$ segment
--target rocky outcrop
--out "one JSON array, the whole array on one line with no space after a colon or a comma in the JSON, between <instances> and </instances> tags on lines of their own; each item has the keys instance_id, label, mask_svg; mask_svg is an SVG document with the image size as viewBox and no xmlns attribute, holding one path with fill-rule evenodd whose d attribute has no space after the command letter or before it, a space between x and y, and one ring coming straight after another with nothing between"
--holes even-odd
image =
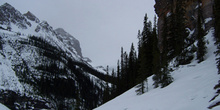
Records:
<instances>
[{"instance_id":1,"label":"rocky outcrop","mask_svg":"<svg viewBox=\"0 0 220 110\"><path fill-rule=\"evenodd\" d=\"M70 34L65 31L64 29L60 28L59 28L54 31L57 33L58 39L62 41L67 48L74 53L77 53L81 58L82 56L82 54L80 46L80 42Z\"/></svg>"},{"instance_id":2,"label":"rocky outcrop","mask_svg":"<svg viewBox=\"0 0 220 110\"><path fill-rule=\"evenodd\" d=\"M5 5L0 6L0 24L2 25L6 25L8 28L11 24L11 23L15 24L17 26L22 29L26 29L31 26L30 22L28 22L22 14L17 10L9 4L7 3L3 4Z\"/></svg>"},{"instance_id":3,"label":"rocky outcrop","mask_svg":"<svg viewBox=\"0 0 220 110\"><path fill-rule=\"evenodd\" d=\"M154 7L155 7L155 11L158 16L158 26L159 36L161 36L162 29L164 17L167 17L171 11L171 9L175 9L176 8L175 3L176 0L155 0L156 3ZM186 0L186 9L187 27L191 30L192 30L196 27L197 15L197 10L199 5L198 0ZM212 21L213 15L213 0L202 0L202 5L201 5L203 13L203 15L205 22L205 29L208 30L212 27L213 23L213 19Z\"/></svg>"},{"instance_id":4,"label":"rocky outcrop","mask_svg":"<svg viewBox=\"0 0 220 110\"><path fill-rule=\"evenodd\" d=\"M37 23L41 22L40 21L38 18L29 11L23 15L26 16L29 20L34 21Z\"/></svg>"}]
</instances>

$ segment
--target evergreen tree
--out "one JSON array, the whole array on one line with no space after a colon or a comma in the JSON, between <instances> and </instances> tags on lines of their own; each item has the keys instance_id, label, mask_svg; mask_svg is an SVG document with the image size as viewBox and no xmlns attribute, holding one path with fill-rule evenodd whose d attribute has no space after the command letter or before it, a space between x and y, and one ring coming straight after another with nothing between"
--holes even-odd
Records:
<instances>
[{"instance_id":1,"label":"evergreen tree","mask_svg":"<svg viewBox=\"0 0 220 110\"><path fill-rule=\"evenodd\" d=\"M170 11L171 15L170 14L169 19L172 19L168 21L167 17L166 16L165 14L164 17L164 21L165 21L163 26L163 34L166 34L166 38L165 36L167 43L167 53L168 51L167 56L169 61L173 59L173 57L174 59L176 55L175 54L175 49L176 43L177 33L176 35L177 30L175 29L177 29L175 23L176 25L176 14L173 12L175 12L174 9L174 4L172 0L171 13ZM164 29L165 29L167 30L164 31Z\"/></svg>"},{"instance_id":2,"label":"evergreen tree","mask_svg":"<svg viewBox=\"0 0 220 110\"><path fill-rule=\"evenodd\" d=\"M117 86L116 87L117 80L115 80L111 82L113 82L113 83L111 87L111 99L115 97L116 96L116 92ZM114 78L116 78L115 72L113 68L112 70L112 74L110 75Z\"/></svg>"},{"instance_id":3,"label":"evergreen tree","mask_svg":"<svg viewBox=\"0 0 220 110\"><path fill-rule=\"evenodd\" d=\"M147 82L147 79L143 80L142 82L137 85L137 90L135 91L137 95L141 95L145 93L146 91L145 92L146 87L145 86L145 82ZM148 91L148 90L147 89L147 91Z\"/></svg>"},{"instance_id":4,"label":"evergreen tree","mask_svg":"<svg viewBox=\"0 0 220 110\"><path fill-rule=\"evenodd\" d=\"M138 59L139 65L138 72L137 83L139 83L140 84L136 87L138 88L136 92L138 93L136 94L143 94L144 92L145 85L144 85L147 81L147 77L151 76L153 74L152 70L153 60L153 46L152 29L152 24L149 20L149 23L148 20L147 13L144 18L144 25L142 33L142 38L139 42L141 43L139 49L139 55Z\"/></svg>"},{"instance_id":5,"label":"evergreen tree","mask_svg":"<svg viewBox=\"0 0 220 110\"><path fill-rule=\"evenodd\" d=\"M197 45L197 59L199 64L200 62L204 61L204 57L207 52L206 51L206 47L207 49L205 41L205 35L204 24L203 26L204 21L202 15L202 11L201 6L200 4L202 3L201 0L197 0L199 1L198 13L197 24L197 42L198 40Z\"/></svg>"},{"instance_id":6,"label":"evergreen tree","mask_svg":"<svg viewBox=\"0 0 220 110\"><path fill-rule=\"evenodd\" d=\"M136 61L137 57L136 59L136 54L133 43L132 43L129 55L128 70L128 77L129 83L128 81L129 85L129 88L133 87L135 84L135 80L137 76L136 73L137 73L135 63L136 65Z\"/></svg>"},{"instance_id":7,"label":"evergreen tree","mask_svg":"<svg viewBox=\"0 0 220 110\"><path fill-rule=\"evenodd\" d=\"M129 74L128 69L128 56L127 52L124 52L124 66L123 71L124 69L123 77L122 78L124 79L122 79L124 87L123 92L124 92L129 89L129 77L128 72Z\"/></svg>"},{"instance_id":8,"label":"evergreen tree","mask_svg":"<svg viewBox=\"0 0 220 110\"><path fill-rule=\"evenodd\" d=\"M153 66L152 64L153 71L152 71L154 75L153 78L154 82L154 86L157 87L158 87L159 81L160 83L160 77L159 79L160 75L160 72L161 74L160 69L160 65L161 67L160 62L161 64L160 59L160 51L158 45L157 33L156 22L156 17L155 15L154 22L154 26L152 34L153 40Z\"/></svg>"},{"instance_id":9,"label":"evergreen tree","mask_svg":"<svg viewBox=\"0 0 220 110\"><path fill-rule=\"evenodd\" d=\"M159 73L159 83L160 83L162 88L167 86L168 85L173 82L173 79L171 75L170 76L169 64L168 66L169 62L168 53L169 52L168 45L167 36L168 38L167 27L167 21L166 16L164 20L163 31L163 36L162 34L163 40L162 42L163 48L161 56L161 69L160 69L161 71Z\"/></svg>"},{"instance_id":10,"label":"evergreen tree","mask_svg":"<svg viewBox=\"0 0 220 110\"><path fill-rule=\"evenodd\" d=\"M144 89L145 89L144 80L146 79L147 65L147 60L146 51L145 47L146 48L147 28L147 19L148 21L147 13L144 18L144 26L141 37L139 32L138 34L139 42L138 46L140 47L138 47L139 53L138 57L139 67L137 73L138 71L138 75L136 81L138 85L137 88L136 93L139 95L144 93L145 92Z\"/></svg>"},{"instance_id":11,"label":"evergreen tree","mask_svg":"<svg viewBox=\"0 0 220 110\"><path fill-rule=\"evenodd\" d=\"M104 90L103 102L105 103L106 102L110 100L109 95L110 97L110 91L108 82L106 81L105 87L106 86ZM109 67L107 65L106 71L106 75L109 76Z\"/></svg>"},{"instance_id":12,"label":"evergreen tree","mask_svg":"<svg viewBox=\"0 0 220 110\"><path fill-rule=\"evenodd\" d=\"M168 36L167 19L168 18L164 17L164 21L162 35L162 44L163 50L162 48L162 52L161 54L159 50L156 45L158 45L157 40L155 37L154 40L155 38L154 43L155 41L154 47L154 60L153 65L154 63L153 68L154 68L153 70L154 74L153 78L154 82L154 86L155 88L159 86L160 84L162 88L163 87L164 87L170 84L171 82L172 84L173 79L171 75L170 74L169 68L168 65L169 62L168 57L168 45L167 40ZM155 27L154 30L156 30ZM154 33L153 35L155 35Z\"/></svg>"},{"instance_id":13,"label":"evergreen tree","mask_svg":"<svg viewBox=\"0 0 220 110\"><path fill-rule=\"evenodd\" d=\"M189 33L186 28L186 9L185 11L186 5L186 1L182 0L177 0L176 3L176 7L179 7L174 11L176 11L175 22L176 20L175 26L176 30L175 47L175 55L177 56L176 58L177 66L180 65L182 65L190 63L190 59L192 58L186 55L188 55L188 51L187 47L188 45L186 41L187 41L187 36L188 38Z\"/></svg>"},{"instance_id":14,"label":"evergreen tree","mask_svg":"<svg viewBox=\"0 0 220 110\"><path fill-rule=\"evenodd\" d=\"M214 34L215 38L215 42L216 40L215 44L217 47L217 51L215 53L217 57L217 60L216 58L217 62L218 74L220 74L220 1L218 0L214 0L214 16L215 20L214 18L215 22L214 24L215 30Z\"/></svg>"},{"instance_id":15,"label":"evergreen tree","mask_svg":"<svg viewBox=\"0 0 220 110\"><path fill-rule=\"evenodd\" d=\"M137 34L138 42L138 52L139 52L142 45L142 36L140 30L138 30L138 36ZM139 58L139 53L138 56Z\"/></svg>"},{"instance_id":16,"label":"evergreen tree","mask_svg":"<svg viewBox=\"0 0 220 110\"><path fill-rule=\"evenodd\" d=\"M119 61L118 59L117 66L117 85L116 89L117 87L116 91L116 95L120 95L122 93L121 86L122 88L121 83L121 77L120 66Z\"/></svg>"}]
</instances>

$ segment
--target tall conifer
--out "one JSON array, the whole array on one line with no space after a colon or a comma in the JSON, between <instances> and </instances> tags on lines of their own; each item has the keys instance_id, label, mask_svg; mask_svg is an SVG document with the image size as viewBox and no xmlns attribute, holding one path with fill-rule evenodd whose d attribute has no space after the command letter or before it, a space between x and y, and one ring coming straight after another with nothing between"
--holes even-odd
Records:
<instances>
[{"instance_id":1,"label":"tall conifer","mask_svg":"<svg viewBox=\"0 0 220 110\"><path fill-rule=\"evenodd\" d=\"M158 87L158 86L160 79L159 79L161 71L160 73L161 64L159 63L161 63L161 59L160 52L158 45L157 30L156 24L157 25L156 21L156 17L155 15L154 22L154 26L152 34L153 40L153 54L152 52L153 56L153 60L152 71L154 75L153 78L154 82L154 86L157 87Z\"/></svg>"},{"instance_id":2,"label":"tall conifer","mask_svg":"<svg viewBox=\"0 0 220 110\"><path fill-rule=\"evenodd\" d=\"M189 33L186 26L186 1L184 0L178 0L176 1L175 20L176 18L175 22L176 21L175 25L176 31L175 45L175 49L174 49L175 51L177 66L180 65L188 64L192 60L191 56L187 56L192 54L188 54L189 50L187 48L189 45L187 41L187 36L188 38Z\"/></svg>"},{"instance_id":3,"label":"tall conifer","mask_svg":"<svg viewBox=\"0 0 220 110\"><path fill-rule=\"evenodd\" d=\"M132 43L129 55L128 71L129 86L129 88L135 85L135 80L137 76L136 73L137 75L136 71L136 68L135 63L136 65L136 61L137 57L136 59L136 54L133 43Z\"/></svg>"},{"instance_id":4,"label":"tall conifer","mask_svg":"<svg viewBox=\"0 0 220 110\"><path fill-rule=\"evenodd\" d=\"M148 73L148 69L149 67L147 65L147 48L148 36L147 36L150 31L149 29L148 31L148 27L149 27L147 14L145 14L144 21L144 25L142 33L141 37L142 36L140 41L139 41L140 43L138 60L139 64L138 72L138 76L136 80L138 84L136 92L138 95L143 94L145 91L145 84L144 82L148 80L146 79L148 74L146 73Z\"/></svg>"},{"instance_id":5,"label":"tall conifer","mask_svg":"<svg viewBox=\"0 0 220 110\"><path fill-rule=\"evenodd\" d=\"M204 61L205 54L207 53L206 50L207 46L206 48L205 37L204 23L203 25L204 22L202 13L201 4L202 3L201 0L197 0L199 1L198 13L197 24L197 42L198 40L197 45L197 59L199 64L200 62Z\"/></svg>"},{"instance_id":6,"label":"tall conifer","mask_svg":"<svg viewBox=\"0 0 220 110\"><path fill-rule=\"evenodd\" d=\"M215 20L214 18L215 22L214 24L215 30L214 34L216 42L215 43L217 47L217 51L215 53L217 57L216 61L217 60L218 75L219 73L220 75L220 1L218 0L214 0L214 16Z\"/></svg>"}]
</instances>

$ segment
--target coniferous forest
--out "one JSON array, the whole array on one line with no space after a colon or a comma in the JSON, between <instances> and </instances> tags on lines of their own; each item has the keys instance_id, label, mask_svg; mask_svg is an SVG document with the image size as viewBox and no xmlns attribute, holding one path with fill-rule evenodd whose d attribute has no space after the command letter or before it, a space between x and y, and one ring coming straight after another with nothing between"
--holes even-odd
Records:
<instances>
[{"instance_id":1,"label":"coniferous forest","mask_svg":"<svg viewBox=\"0 0 220 110\"><path fill-rule=\"evenodd\" d=\"M149 20L147 14L145 14L143 22L143 29L138 31L137 37L138 41L137 45L137 49L134 48L134 44L132 42L131 47L129 52L124 51L122 46L121 49L121 56L117 63L117 70L112 72L112 77L116 78L115 84L112 84L111 88L108 87L105 89L110 91L105 94L104 97L109 97L108 100L117 96L135 86L136 88L136 94L140 95L148 91L148 77L153 75L154 87L156 88L160 87L163 88L167 86L173 82L173 79L170 73L173 71L173 67L178 68L179 66L189 64L195 58L199 64L205 60L205 56L207 52L207 41L205 40L205 36L207 33L205 30L205 24L203 14L201 7L202 0L197 0L198 4L199 4L196 12L197 14L195 27L195 31L192 35L187 27L186 8L186 1L181 0L177 0L175 4L177 8L172 8L175 6L171 6L171 11L169 16L165 15L163 20L162 31L161 35L158 37L157 18L155 15L153 23ZM219 7L220 5L218 0L215 0L214 4L215 32L215 39L218 50L214 53L219 57L219 40L218 36L220 36L219 32ZM215 86L218 94L220 93L220 83ZM217 58L217 67L220 71L220 58ZM213 99L218 96L217 94ZM107 100L103 101L106 102ZM174 5L174 3L171 4Z\"/></svg>"}]
</instances>

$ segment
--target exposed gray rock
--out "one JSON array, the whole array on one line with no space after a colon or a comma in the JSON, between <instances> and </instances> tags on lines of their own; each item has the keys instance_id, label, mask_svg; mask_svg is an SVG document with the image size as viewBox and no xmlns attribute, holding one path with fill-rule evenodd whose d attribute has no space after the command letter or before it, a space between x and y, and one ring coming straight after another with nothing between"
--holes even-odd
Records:
<instances>
[{"instance_id":1,"label":"exposed gray rock","mask_svg":"<svg viewBox=\"0 0 220 110\"><path fill-rule=\"evenodd\" d=\"M40 21L38 18L29 11L23 15L27 17L27 19L28 19L37 23L41 22Z\"/></svg>"},{"instance_id":2,"label":"exposed gray rock","mask_svg":"<svg viewBox=\"0 0 220 110\"><path fill-rule=\"evenodd\" d=\"M62 41L66 47L69 47L67 48L73 52L75 51L79 54L78 55L82 57L82 54L80 46L80 42L70 34L65 31L64 29L60 28L56 29L55 31L57 35L58 39Z\"/></svg>"}]
</instances>

